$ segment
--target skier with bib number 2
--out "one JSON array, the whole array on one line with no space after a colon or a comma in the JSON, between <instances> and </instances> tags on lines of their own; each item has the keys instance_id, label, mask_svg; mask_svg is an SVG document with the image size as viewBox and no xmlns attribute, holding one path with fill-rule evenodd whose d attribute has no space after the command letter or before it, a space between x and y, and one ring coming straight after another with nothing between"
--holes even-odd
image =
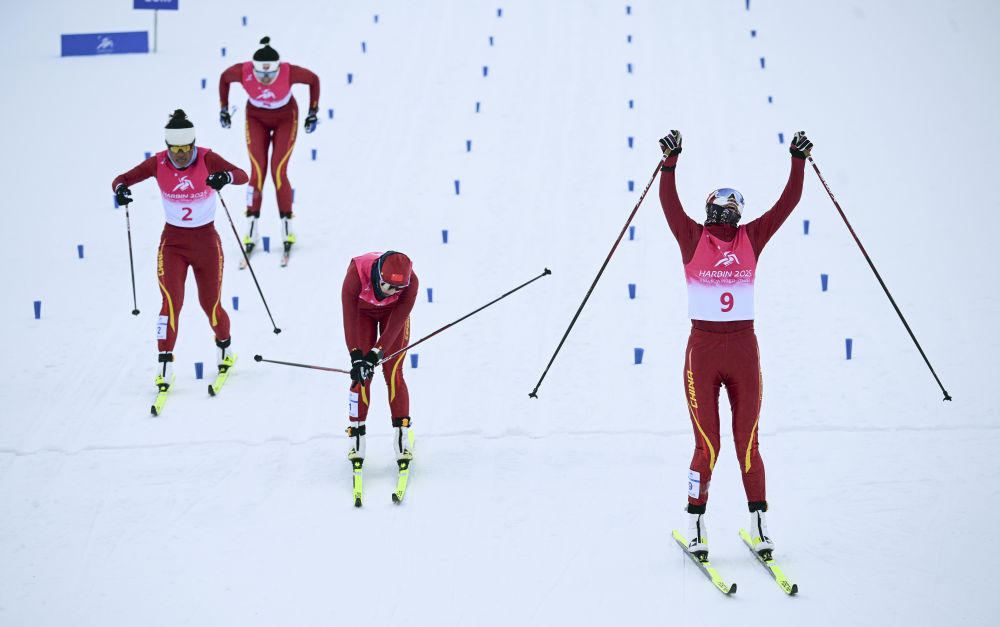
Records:
<instances>
[{"instance_id":1,"label":"skier with bib number 2","mask_svg":"<svg viewBox=\"0 0 1000 627\"><path fill-rule=\"evenodd\" d=\"M802 131L796 133L790 146L791 164L788 182L774 206L754 221L738 226L744 206L743 195L731 188L714 190L705 201L706 218L703 225L686 215L676 189L675 169L682 146L681 132L673 130L659 141L664 154L659 187L660 200L668 225L679 244L687 282L689 315L692 325L685 355L682 383L695 436L695 451L689 468L687 512L689 516L688 551L707 560L708 548L704 518L712 473L720 450L720 429L718 399L721 386L725 385L732 410L732 429L750 514L749 534L755 551L763 555L775 549L768 534L765 515L768 508L765 485L765 470L758 447L762 384L757 340L754 330L754 286L758 259L765 245L792 212L802 195L805 161L813 145Z\"/></svg>"}]
</instances>

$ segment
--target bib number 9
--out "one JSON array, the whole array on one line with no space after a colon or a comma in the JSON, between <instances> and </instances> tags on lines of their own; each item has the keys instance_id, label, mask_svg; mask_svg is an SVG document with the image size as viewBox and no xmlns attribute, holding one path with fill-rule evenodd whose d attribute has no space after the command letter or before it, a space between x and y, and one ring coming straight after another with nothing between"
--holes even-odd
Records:
<instances>
[{"instance_id":1,"label":"bib number 9","mask_svg":"<svg viewBox=\"0 0 1000 627\"><path fill-rule=\"evenodd\" d=\"M721 312L728 312L732 310L734 305L734 298L732 293L726 292L721 295L720 300L722 305Z\"/></svg>"}]
</instances>

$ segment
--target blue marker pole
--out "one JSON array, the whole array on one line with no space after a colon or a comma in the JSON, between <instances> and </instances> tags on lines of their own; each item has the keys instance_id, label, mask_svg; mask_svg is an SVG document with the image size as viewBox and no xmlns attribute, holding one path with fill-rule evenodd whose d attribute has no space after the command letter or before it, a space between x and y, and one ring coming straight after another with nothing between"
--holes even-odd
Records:
<instances>
[{"instance_id":1,"label":"blue marker pole","mask_svg":"<svg viewBox=\"0 0 1000 627\"><path fill-rule=\"evenodd\" d=\"M821 274L821 288L823 292L827 291L828 287L828 275L826 274Z\"/></svg>"},{"instance_id":2,"label":"blue marker pole","mask_svg":"<svg viewBox=\"0 0 1000 627\"><path fill-rule=\"evenodd\" d=\"M807 219L803 220L804 235L808 235L809 233L809 221L810 220Z\"/></svg>"},{"instance_id":3,"label":"blue marker pole","mask_svg":"<svg viewBox=\"0 0 1000 627\"><path fill-rule=\"evenodd\" d=\"M853 342L852 338L846 338L845 342L846 348L846 360L852 360L852 354Z\"/></svg>"},{"instance_id":4,"label":"blue marker pole","mask_svg":"<svg viewBox=\"0 0 1000 627\"><path fill-rule=\"evenodd\" d=\"M411 368L417 368L418 366L418 354L414 353L411 353L410 356Z\"/></svg>"},{"instance_id":5,"label":"blue marker pole","mask_svg":"<svg viewBox=\"0 0 1000 627\"><path fill-rule=\"evenodd\" d=\"M203 379L203 362L196 362L194 363L196 379Z\"/></svg>"},{"instance_id":6,"label":"blue marker pole","mask_svg":"<svg viewBox=\"0 0 1000 627\"><path fill-rule=\"evenodd\" d=\"M632 283L630 283L629 285L628 283L628 288L629 298L631 299L635 299L636 295L636 284Z\"/></svg>"},{"instance_id":7,"label":"blue marker pole","mask_svg":"<svg viewBox=\"0 0 1000 627\"><path fill-rule=\"evenodd\" d=\"M239 305L239 301L238 296L234 296L232 297L233 309L238 312Z\"/></svg>"},{"instance_id":8,"label":"blue marker pole","mask_svg":"<svg viewBox=\"0 0 1000 627\"><path fill-rule=\"evenodd\" d=\"M36 300L35 302L34 300L34 315L35 319L40 319L41 305L42 304L40 300Z\"/></svg>"},{"instance_id":9,"label":"blue marker pole","mask_svg":"<svg viewBox=\"0 0 1000 627\"><path fill-rule=\"evenodd\" d=\"M269 240L270 240L269 236L263 236L262 241L263 239L263 244L264 250L265 252L269 252Z\"/></svg>"},{"instance_id":10,"label":"blue marker pole","mask_svg":"<svg viewBox=\"0 0 1000 627\"><path fill-rule=\"evenodd\" d=\"M641 364L643 359L644 349L640 347L636 347L634 350L634 362L636 365Z\"/></svg>"},{"instance_id":11,"label":"blue marker pole","mask_svg":"<svg viewBox=\"0 0 1000 627\"><path fill-rule=\"evenodd\" d=\"M448 244L448 232L445 228L445 230L442 230L442 240L444 244Z\"/></svg>"},{"instance_id":12,"label":"blue marker pole","mask_svg":"<svg viewBox=\"0 0 1000 627\"><path fill-rule=\"evenodd\" d=\"M82 244L77 245L78 251L78 257L81 259L85 258L84 257L84 245Z\"/></svg>"},{"instance_id":13,"label":"blue marker pole","mask_svg":"<svg viewBox=\"0 0 1000 627\"><path fill-rule=\"evenodd\" d=\"M427 295L428 303L432 303L433 301L433 289L431 288L427 288Z\"/></svg>"},{"instance_id":14,"label":"blue marker pole","mask_svg":"<svg viewBox=\"0 0 1000 627\"><path fill-rule=\"evenodd\" d=\"M454 182L455 194L458 195L460 194L460 182L459 180L455 180Z\"/></svg>"}]
</instances>

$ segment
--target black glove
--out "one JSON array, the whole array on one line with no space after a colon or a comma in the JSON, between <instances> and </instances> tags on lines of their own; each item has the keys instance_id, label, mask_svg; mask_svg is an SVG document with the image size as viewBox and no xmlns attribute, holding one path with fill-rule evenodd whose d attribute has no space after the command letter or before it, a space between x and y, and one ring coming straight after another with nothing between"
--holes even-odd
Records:
<instances>
[{"instance_id":1,"label":"black glove","mask_svg":"<svg viewBox=\"0 0 1000 627\"><path fill-rule=\"evenodd\" d=\"M680 154L682 151L682 138L681 133L677 130L671 130L669 134L659 140L659 143L663 152L665 157L671 157Z\"/></svg>"},{"instance_id":2,"label":"black glove","mask_svg":"<svg viewBox=\"0 0 1000 627\"><path fill-rule=\"evenodd\" d=\"M132 200L131 190L124 184L119 184L119 186L115 189L116 201L119 206L127 206Z\"/></svg>"},{"instance_id":3,"label":"black glove","mask_svg":"<svg viewBox=\"0 0 1000 627\"><path fill-rule=\"evenodd\" d=\"M304 128L306 133L311 133L315 130L318 123L317 113L319 109L316 107L311 107L306 118L304 122Z\"/></svg>"},{"instance_id":4,"label":"black glove","mask_svg":"<svg viewBox=\"0 0 1000 627\"><path fill-rule=\"evenodd\" d=\"M373 376L375 368L382 359L383 353L379 348L372 348L364 357L362 361L362 374L365 380L371 379Z\"/></svg>"},{"instance_id":5,"label":"black glove","mask_svg":"<svg viewBox=\"0 0 1000 627\"><path fill-rule=\"evenodd\" d=\"M207 178L205 183L217 191L221 190L226 185L232 181L232 175L227 171L218 171L211 173Z\"/></svg>"},{"instance_id":6,"label":"black glove","mask_svg":"<svg viewBox=\"0 0 1000 627\"><path fill-rule=\"evenodd\" d=\"M358 349L351 350L351 358L352 364L350 373L351 379L353 383L363 383L365 379L362 371L364 363L364 353Z\"/></svg>"},{"instance_id":7,"label":"black glove","mask_svg":"<svg viewBox=\"0 0 1000 627\"><path fill-rule=\"evenodd\" d=\"M222 108L220 112L220 124L222 128L227 129L231 127L231 117L229 112L226 108Z\"/></svg>"},{"instance_id":8,"label":"black glove","mask_svg":"<svg viewBox=\"0 0 1000 627\"><path fill-rule=\"evenodd\" d=\"M799 131L794 134L789 150L793 157L804 159L810 155L813 144L806 136L804 131Z\"/></svg>"}]
</instances>

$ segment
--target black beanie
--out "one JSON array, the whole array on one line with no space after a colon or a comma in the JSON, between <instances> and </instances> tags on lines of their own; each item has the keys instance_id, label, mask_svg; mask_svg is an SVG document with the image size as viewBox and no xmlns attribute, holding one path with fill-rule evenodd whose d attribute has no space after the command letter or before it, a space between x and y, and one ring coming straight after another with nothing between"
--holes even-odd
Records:
<instances>
[{"instance_id":1,"label":"black beanie","mask_svg":"<svg viewBox=\"0 0 1000 627\"><path fill-rule=\"evenodd\" d=\"M188 145L194 143L195 139L195 130L193 124L182 109L177 109L172 113L168 122L165 127L165 135L166 143L170 145L179 146Z\"/></svg>"},{"instance_id":2,"label":"black beanie","mask_svg":"<svg viewBox=\"0 0 1000 627\"><path fill-rule=\"evenodd\" d=\"M276 62L280 59L278 52L269 45L270 39L267 35L260 40L260 43L264 45L253 54L253 61L259 61Z\"/></svg>"}]
</instances>

